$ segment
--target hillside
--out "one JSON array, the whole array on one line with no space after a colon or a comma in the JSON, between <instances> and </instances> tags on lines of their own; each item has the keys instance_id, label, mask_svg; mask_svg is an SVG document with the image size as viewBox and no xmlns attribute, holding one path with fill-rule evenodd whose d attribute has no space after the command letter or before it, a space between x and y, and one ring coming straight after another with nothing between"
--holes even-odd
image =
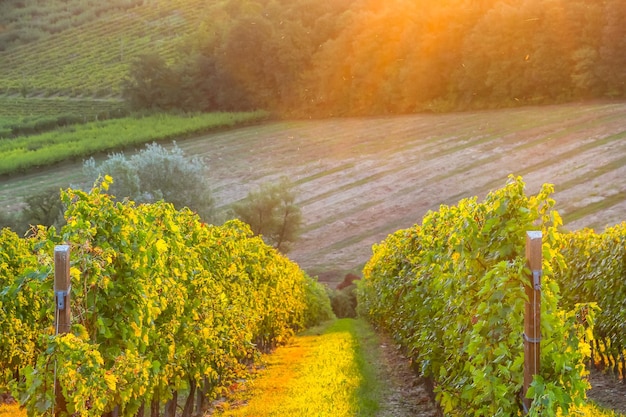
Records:
<instances>
[{"instance_id":1,"label":"hillside","mask_svg":"<svg viewBox=\"0 0 626 417\"><path fill-rule=\"evenodd\" d=\"M347 271L359 272L361 266L371 255L371 245L381 241L390 233L418 222L427 211L472 195L484 196L488 190L502 187L509 174L522 175L530 192L536 192L543 183L555 183L557 207L569 229L592 227L599 229L623 221L626 204L626 103L595 103L436 115L432 114L399 116L382 118L343 118L330 120L270 122L177 142L187 154L205 158L216 199L223 208L242 198L259 184L287 175L296 182L305 223L303 236L289 256L308 271L324 279L340 280ZM65 187L82 181L80 163L69 164L5 181L0 184L0 206L10 210L27 194L48 186Z\"/></svg>"},{"instance_id":2,"label":"hillside","mask_svg":"<svg viewBox=\"0 0 626 417\"><path fill-rule=\"evenodd\" d=\"M183 39L195 28L204 15L201 1L167 2L117 1L104 3L75 1L63 2L41 2L31 1L4 1L0 7L5 40L4 50L0 52L0 91L6 94L18 94L29 96L118 96L120 92L120 82L127 75L129 63L137 54L153 51L158 52L169 59L174 59ZM23 25L24 21L33 20L36 27ZM29 31L34 33L32 37L28 37Z\"/></svg>"},{"instance_id":3,"label":"hillside","mask_svg":"<svg viewBox=\"0 0 626 417\"><path fill-rule=\"evenodd\" d=\"M118 98L124 93L136 107L203 111L264 109L300 116L372 115L562 103L583 99L624 97L625 63L623 55L626 7L621 0L609 0L593 4L583 0L526 0L514 3L505 0L426 2L392 0L382 3L364 0L323 2L311 0L228 0L207 3L196 0L117 0L109 2L81 1L6 0L0 3L0 94L33 98L44 96Z\"/></svg>"}]
</instances>

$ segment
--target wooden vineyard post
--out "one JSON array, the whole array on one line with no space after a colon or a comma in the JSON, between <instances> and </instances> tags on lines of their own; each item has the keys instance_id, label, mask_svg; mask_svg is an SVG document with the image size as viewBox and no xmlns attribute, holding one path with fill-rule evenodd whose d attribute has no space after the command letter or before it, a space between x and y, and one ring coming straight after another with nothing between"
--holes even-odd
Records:
<instances>
[{"instance_id":1,"label":"wooden vineyard post","mask_svg":"<svg viewBox=\"0 0 626 417\"><path fill-rule=\"evenodd\" d=\"M531 272L530 281L530 286L526 286L525 291L528 299L525 303L524 328L524 377L522 399L525 413L527 413L531 406L532 400L525 397L532 382L533 376L539 374L540 364L541 320L540 312L541 308L541 286L542 264L542 231L528 231L526 238L526 262Z\"/></svg>"},{"instance_id":2,"label":"wooden vineyard post","mask_svg":"<svg viewBox=\"0 0 626 417\"><path fill-rule=\"evenodd\" d=\"M70 297L71 284L70 275L70 247L67 245L56 245L54 251L54 289L55 311L55 334L63 334L70 332L71 320ZM66 403L60 386L56 377L56 363L55 365L55 410L54 412L57 417L62 411L66 411Z\"/></svg>"}]
</instances>

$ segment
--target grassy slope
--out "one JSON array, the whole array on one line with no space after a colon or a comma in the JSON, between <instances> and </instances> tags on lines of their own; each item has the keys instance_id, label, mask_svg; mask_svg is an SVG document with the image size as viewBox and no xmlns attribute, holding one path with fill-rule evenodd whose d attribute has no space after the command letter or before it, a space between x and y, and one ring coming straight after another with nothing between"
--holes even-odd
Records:
<instances>
[{"instance_id":1,"label":"grassy slope","mask_svg":"<svg viewBox=\"0 0 626 417\"><path fill-rule=\"evenodd\" d=\"M530 192L536 192L543 182L555 183L557 206L571 229L589 226L598 227L623 221L626 207L626 104L618 103L557 106L438 115L409 115L384 118L272 122L177 142L185 152L205 159L217 201L225 206L245 196L248 191L260 183L277 179L281 175L289 175L298 185L305 223L305 232L290 256L313 274L334 270L344 271L355 270L370 257L371 245L383 239L387 234L418 222L426 212L442 203L452 204L464 197L485 194L488 190L501 187L510 173L523 175ZM35 190L50 187L65 187L82 181L80 163L62 165L0 182L0 207L10 209Z\"/></svg>"}]
</instances>

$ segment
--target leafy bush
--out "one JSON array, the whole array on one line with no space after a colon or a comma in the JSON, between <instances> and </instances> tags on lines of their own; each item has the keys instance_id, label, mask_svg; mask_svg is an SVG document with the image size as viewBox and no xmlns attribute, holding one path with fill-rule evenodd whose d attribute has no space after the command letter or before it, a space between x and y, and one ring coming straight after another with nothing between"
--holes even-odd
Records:
<instances>
[{"instance_id":1,"label":"leafy bush","mask_svg":"<svg viewBox=\"0 0 626 417\"><path fill-rule=\"evenodd\" d=\"M25 225L34 226L40 225L47 226L54 226L59 229L64 223L63 213L65 209L60 197L60 189L52 188L27 197L25 201L26 205L20 214L21 220Z\"/></svg>"},{"instance_id":2,"label":"leafy bush","mask_svg":"<svg viewBox=\"0 0 626 417\"><path fill-rule=\"evenodd\" d=\"M19 213L6 211L0 211L0 229L8 228L14 231L21 230L23 224L19 215Z\"/></svg>"},{"instance_id":3,"label":"leafy bush","mask_svg":"<svg viewBox=\"0 0 626 417\"><path fill-rule=\"evenodd\" d=\"M109 174L115 180L108 192L120 198L128 198L139 203L147 203L163 200L171 203L178 209L188 207L200 214L202 218L208 221L212 219L214 212L214 202L211 196L205 168L203 161L199 157L188 158L176 144L169 150L153 142L143 150L129 158L120 153L112 155L98 167L92 157L84 163L84 170L88 177L94 181L98 178Z\"/></svg>"},{"instance_id":4,"label":"leafy bush","mask_svg":"<svg viewBox=\"0 0 626 417\"><path fill-rule=\"evenodd\" d=\"M52 189L45 189L27 197L24 202L24 206L18 211L4 212L0 213L0 228L9 228L21 235L27 234L32 227L37 225L61 227L64 223L63 213L65 208L60 199L60 189L50 188Z\"/></svg>"},{"instance_id":5,"label":"leafy bush","mask_svg":"<svg viewBox=\"0 0 626 417\"><path fill-rule=\"evenodd\" d=\"M331 301L324 285L309 277L308 277L305 288L307 305L304 314L304 326L309 328L336 317L331 306Z\"/></svg>"},{"instance_id":6,"label":"leafy bush","mask_svg":"<svg viewBox=\"0 0 626 417\"><path fill-rule=\"evenodd\" d=\"M341 289L331 290L330 295L332 309L335 315L339 318L353 318L357 316L356 310L357 306L356 284L353 284Z\"/></svg>"}]
</instances>

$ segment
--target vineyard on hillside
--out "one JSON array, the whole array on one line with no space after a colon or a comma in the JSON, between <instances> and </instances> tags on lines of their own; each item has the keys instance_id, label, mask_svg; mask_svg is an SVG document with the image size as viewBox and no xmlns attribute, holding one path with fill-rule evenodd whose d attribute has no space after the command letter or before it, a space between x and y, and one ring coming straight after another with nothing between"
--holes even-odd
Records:
<instances>
[{"instance_id":1,"label":"vineyard on hillside","mask_svg":"<svg viewBox=\"0 0 626 417\"><path fill-rule=\"evenodd\" d=\"M124 116L128 113L123 102L116 100L102 100L98 101L82 99L56 98L34 98L0 97L0 139L6 139L20 136L36 134L73 124L85 123L90 121L103 120Z\"/></svg>"},{"instance_id":2,"label":"vineyard on hillside","mask_svg":"<svg viewBox=\"0 0 626 417\"><path fill-rule=\"evenodd\" d=\"M53 381L55 368L69 415L98 416L115 408L124 416L134 415L140 410L152 409L152 416L165 402L170 413L178 398L187 395L183 415L190 416L198 401L199 408L245 372L245 366L254 360L258 352L285 341L293 332L331 317L330 303L324 289L290 261L252 235L246 224L234 220L219 227L205 224L189 210L176 211L167 203L134 206L133 202L115 202L105 193L112 180L106 179L88 193L69 189L61 196L70 209L66 212L67 224L62 230L39 228L24 240L5 228L1 233L0 273L0 325L4 330L0 345L0 392L9 390L33 413L50 412L54 402ZM62 242L72 247L71 300L74 323L67 335L54 336L52 295L52 249Z\"/></svg>"},{"instance_id":3,"label":"vineyard on hillside","mask_svg":"<svg viewBox=\"0 0 626 417\"><path fill-rule=\"evenodd\" d=\"M624 276L626 253L623 226L598 237L587 232L573 235L560 233L561 220L554 208L551 186L545 185L536 196L526 196L521 178L511 178L503 189L489 193L481 203L475 198L462 200L455 206L441 206L438 211L427 214L420 225L396 232L374 248L374 253L364 270L364 279L359 289L359 309L375 323L388 330L410 355L421 375L432 381L436 398L447 416L510 416L519 413L524 355L523 338L524 288L529 278L524 256L524 232L538 229L543 232L541 374L535 377L528 394L534 401L529 415L553 416L583 402L587 387L585 362L591 355L591 344L594 339L612 348L610 352L617 357L625 353L624 309L618 307L626 297L626 287L619 279ZM598 253L598 261L588 261L591 251Z\"/></svg>"},{"instance_id":4,"label":"vineyard on hillside","mask_svg":"<svg viewBox=\"0 0 626 417\"><path fill-rule=\"evenodd\" d=\"M8 97L0 97L0 117L12 117L16 118L25 117L48 117L58 115L74 115L81 114L90 119L99 115L108 116L103 118L110 118L110 116L124 109L123 103L118 100L100 100L96 101L88 99L72 99L55 97L47 98L38 98Z\"/></svg>"},{"instance_id":5,"label":"vineyard on hillside","mask_svg":"<svg viewBox=\"0 0 626 417\"><path fill-rule=\"evenodd\" d=\"M186 38L211 11L202 1L161 1L129 2L122 8L113 2L107 3L110 13L105 10L99 12L92 7L81 8L74 4L75 12L91 16L83 24L67 27L57 32L50 32L38 39L22 44L18 44L0 52L0 92L7 94L79 96L102 96L119 95L122 79L127 75L129 64L138 54L154 51L171 60L175 60ZM53 1L49 5L34 5L42 16L47 12L46 7L53 7Z\"/></svg>"}]
</instances>

